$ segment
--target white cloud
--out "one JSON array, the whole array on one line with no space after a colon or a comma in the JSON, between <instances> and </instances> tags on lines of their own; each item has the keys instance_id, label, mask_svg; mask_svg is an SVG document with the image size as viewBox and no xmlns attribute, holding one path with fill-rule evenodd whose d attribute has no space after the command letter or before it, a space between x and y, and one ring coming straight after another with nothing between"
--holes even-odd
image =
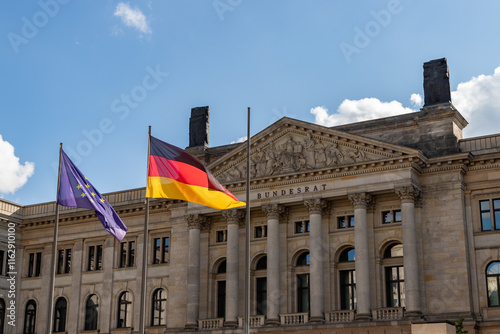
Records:
<instances>
[{"instance_id":1,"label":"white cloud","mask_svg":"<svg viewBox=\"0 0 500 334\"><path fill-rule=\"evenodd\" d=\"M137 8L133 8L128 4L121 2L117 5L114 15L120 17L125 25L136 29L145 34L151 34L152 32L148 24L145 16L141 10Z\"/></svg>"},{"instance_id":2,"label":"white cloud","mask_svg":"<svg viewBox=\"0 0 500 334\"><path fill-rule=\"evenodd\" d=\"M469 125L464 129L464 133L469 137L500 133L500 67L496 67L493 75L479 75L466 82L461 83L457 86L457 90L452 92L452 103L468 121Z\"/></svg>"},{"instance_id":3,"label":"white cloud","mask_svg":"<svg viewBox=\"0 0 500 334\"><path fill-rule=\"evenodd\" d=\"M0 193L13 193L24 185L27 181L34 173L34 163L30 162L25 162L23 166L19 162L19 158L14 155L14 147L8 142L3 140L0 134Z\"/></svg>"},{"instance_id":4,"label":"white cloud","mask_svg":"<svg viewBox=\"0 0 500 334\"><path fill-rule=\"evenodd\" d=\"M415 110L404 107L399 101L383 102L375 98L365 98L358 100L351 100L347 99L342 102L335 113L332 114L328 114L328 109L322 106L319 106L311 109L310 111L315 117L315 123L321 125L329 127L344 124L391 116L406 113L414 112Z\"/></svg>"},{"instance_id":5,"label":"white cloud","mask_svg":"<svg viewBox=\"0 0 500 334\"><path fill-rule=\"evenodd\" d=\"M240 143L245 142L247 140L247 136L243 136L245 137L241 137L236 140L237 141L232 141L231 144Z\"/></svg>"},{"instance_id":6,"label":"white cloud","mask_svg":"<svg viewBox=\"0 0 500 334\"><path fill-rule=\"evenodd\" d=\"M500 66L497 67L492 75L480 75L458 85L456 91L451 92L452 102L459 112L465 117L469 124L464 130L464 138L494 134L500 133ZM417 111L410 108L404 107L399 101L383 102L375 98L366 98L358 100L344 100L334 113L329 114L328 109L323 106L319 106L311 109L310 111L315 117L315 123L324 126L332 126L391 116L399 114L408 113ZM421 95L417 94L411 94L410 101L413 107L417 109L422 105L423 99Z\"/></svg>"},{"instance_id":7,"label":"white cloud","mask_svg":"<svg viewBox=\"0 0 500 334\"><path fill-rule=\"evenodd\" d=\"M412 95L411 93L410 100L411 102L414 107L418 108L422 106L423 100L422 96L419 94L413 93Z\"/></svg>"}]
</instances>

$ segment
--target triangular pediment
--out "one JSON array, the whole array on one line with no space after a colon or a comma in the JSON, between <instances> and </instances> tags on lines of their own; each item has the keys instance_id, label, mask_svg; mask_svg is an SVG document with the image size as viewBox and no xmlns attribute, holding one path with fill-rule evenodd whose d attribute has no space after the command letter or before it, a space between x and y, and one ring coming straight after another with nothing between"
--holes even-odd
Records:
<instances>
[{"instance_id":1,"label":"triangular pediment","mask_svg":"<svg viewBox=\"0 0 500 334\"><path fill-rule=\"evenodd\" d=\"M379 161L391 160L404 156L421 156L421 153L417 150L335 130L322 126L285 117L268 127L251 138L250 163L250 175L252 179L271 177L280 175L306 173L318 170L337 168L346 168L353 165L364 165ZM208 166L216 178L223 183L229 183L243 181L246 177L246 153L247 143L245 142L238 147L215 161Z\"/></svg>"}]
</instances>

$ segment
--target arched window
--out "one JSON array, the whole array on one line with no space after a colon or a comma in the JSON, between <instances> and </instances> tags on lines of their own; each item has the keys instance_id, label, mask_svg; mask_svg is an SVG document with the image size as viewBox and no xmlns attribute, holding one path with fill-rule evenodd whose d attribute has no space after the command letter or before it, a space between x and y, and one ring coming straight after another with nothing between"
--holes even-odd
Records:
<instances>
[{"instance_id":1,"label":"arched window","mask_svg":"<svg viewBox=\"0 0 500 334\"><path fill-rule=\"evenodd\" d=\"M65 298L61 297L56 300L54 312L53 327L53 332L65 332L66 330L65 326L66 324L66 320L67 302Z\"/></svg>"},{"instance_id":2,"label":"arched window","mask_svg":"<svg viewBox=\"0 0 500 334\"><path fill-rule=\"evenodd\" d=\"M0 334L3 334L4 332L5 314L6 309L5 308L6 306L4 300L0 298Z\"/></svg>"},{"instance_id":3,"label":"arched window","mask_svg":"<svg viewBox=\"0 0 500 334\"><path fill-rule=\"evenodd\" d=\"M24 320L24 325L23 334L34 334L35 332L36 310L36 302L33 300L29 300L26 305L25 315Z\"/></svg>"},{"instance_id":4,"label":"arched window","mask_svg":"<svg viewBox=\"0 0 500 334\"><path fill-rule=\"evenodd\" d=\"M165 290L161 288L154 290L152 301L152 315L151 326L158 326L166 324L166 316L167 296Z\"/></svg>"},{"instance_id":5,"label":"arched window","mask_svg":"<svg viewBox=\"0 0 500 334\"><path fill-rule=\"evenodd\" d=\"M119 295L118 306L118 319L117 328L127 328L131 327L132 321L132 307L131 294L127 290Z\"/></svg>"},{"instance_id":6,"label":"arched window","mask_svg":"<svg viewBox=\"0 0 500 334\"><path fill-rule=\"evenodd\" d=\"M255 266L254 276L255 278L256 303L256 315L267 315L267 276L266 278L267 272L267 256L262 256L258 261Z\"/></svg>"},{"instance_id":7,"label":"arched window","mask_svg":"<svg viewBox=\"0 0 500 334\"><path fill-rule=\"evenodd\" d=\"M216 316L220 318L225 318L226 296L226 260L224 259L218 264L216 272L216 292L217 296L216 303L217 306L216 311Z\"/></svg>"},{"instance_id":8,"label":"arched window","mask_svg":"<svg viewBox=\"0 0 500 334\"><path fill-rule=\"evenodd\" d=\"M309 312L310 302L309 279L309 269L310 259L309 252L304 252L298 256L295 265L296 280L297 302L297 312L302 313Z\"/></svg>"},{"instance_id":9,"label":"arched window","mask_svg":"<svg viewBox=\"0 0 500 334\"><path fill-rule=\"evenodd\" d=\"M354 266L355 256L355 250L352 246L343 250L340 255L338 264L340 285L340 304L341 310L356 310L356 295L355 291L356 286L355 265Z\"/></svg>"},{"instance_id":10,"label":"arched window","mask_svg":"<svg viewBox=\"0 0 500 334\"><path fill-rule=\"evenodd\" d=\"M85 310L85 316L84 329L87 330L97 330L98 316L98 299L97 295L93 294L87 298Z\"/></svg>"},{"instance_id":11,"label":"arched window","mask_svg":"<svg viewBox=\"0 0 500 334\"><path fill-rule=\"evenodd\" d=\"M405 307L404 271L403 260L403 247L401 243L393 243L386 248L384 252L384 258L383 263L385 268L386 298L387 307Z\"/></svg>"},{"instance_id":12,"label":"arched window","mask_svg":"<svg viewBox=\"0 0 500 334\"><path fill-rule=\"evenodd\" d=\"M500 306L499 290L500 274L500 262L493 262L488 265L486 272L487 287L488 297L488 306Z\"/></svg>"}]
</instances>

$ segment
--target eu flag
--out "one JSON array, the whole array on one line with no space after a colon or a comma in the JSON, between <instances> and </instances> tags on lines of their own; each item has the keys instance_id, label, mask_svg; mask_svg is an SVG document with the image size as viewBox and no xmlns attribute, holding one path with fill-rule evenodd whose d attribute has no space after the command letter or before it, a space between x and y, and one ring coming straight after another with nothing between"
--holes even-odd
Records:
<instances>
[{"instance_id":1,"label":"eu flag","mask_svg":"<svg viewBox=\"0 0 500 334\"><path fill-rule=\"evenodd\" d=\"M73 163L65 153L61 149L61 163L59 191L57 199L57 203L63 206L71 207L84 208L94 210L97 216L107 231L120 241L124 238L127 228L117 214L113 208L101 195Z\"/></svg>"}]
</instances>

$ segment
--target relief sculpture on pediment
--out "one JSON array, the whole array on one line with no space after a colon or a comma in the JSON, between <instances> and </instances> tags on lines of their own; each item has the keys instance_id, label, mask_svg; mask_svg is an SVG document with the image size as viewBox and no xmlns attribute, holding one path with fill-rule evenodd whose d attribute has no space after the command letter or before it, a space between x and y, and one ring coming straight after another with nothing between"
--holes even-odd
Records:
<instances>
[{"instance_id":1,"label":"relief sculpture on pediment","mask_svg":"<svg viewBox=\"0 0 500 334\"><path fill-rule=\"evenodd\" d=\"M354 148L346 146L340 147L338 141L326 142L313 138L309 132L306 138L298 138L288 134L285 140L278 143L274 141L263 147L257 148L255 153L252 154L250 162L250 178L256 178L270 176L287 173L298 172L313 169L331 167L339 165L360 162L368 160L366 153L358 148ZM246 177L246 163L241 163L232 166L218 176L218 179L222 182L232 182L242 180Z\"/></svg>"}]
</instances>

